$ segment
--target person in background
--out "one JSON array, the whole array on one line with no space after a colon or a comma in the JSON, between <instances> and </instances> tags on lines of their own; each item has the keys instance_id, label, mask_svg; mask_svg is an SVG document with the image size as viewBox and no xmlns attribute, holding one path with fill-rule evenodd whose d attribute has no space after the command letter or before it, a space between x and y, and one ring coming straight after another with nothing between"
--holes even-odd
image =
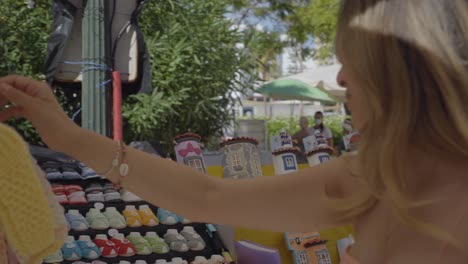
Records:
<instances>
[{"instance_id":1,"label":"person in background","mask_svg":"<svg viewBox=\"0 0 468 264\"><path fill-rule=\"evenodd\" d=\"M352 120L350 118L346 118L342 124L343 132L343 139L341 143L340 144L339 149L340 153L356 151L359 144L360 139L360 135L358 131L354 128L352 124Z\"/></svg>"},{"instance_id":2,"label":"person in background","mask_svg":"<svg viewBox=\"0 0 468 264\"><path fill-rule=\"evenodd\" d=\"M331 131L326 127L325 127L323 123L324 119L323 113L321 111L317 111L314 115L314 120L315 124L314 127L310 128L309 130L309 134L311 135L315 135L319 133L324 137L326 138L327 142L327 144L331 147L333 147L334 142L333 141L333 135Z\"/></svg>"},{"instance_id":3,"label":"person in background","mask_svg":"<svg viewBox=\"0 0 468 264\"><path fill-rule=\"evenodd\" d=\"M343 134L343 140L340 142L339 147L339 151L340 155L346 152L347 150L346 137L353 130L350 118L346 118L342 124Z\"/></svg>"},{"instance_id":4,"label":"person in background","mask_svg":"<svg viewBox=\"0 0 468 264\"><path fill-rule=\"evenodd\" d=\"M314 134L310 134L310 131L308 119L304 116L301 116L299 120L300 130L293 135L292 138L295 146L299 147L300 149L304 151L304 147L303 140L304 138Z\"/></svg>"}]
</instances>

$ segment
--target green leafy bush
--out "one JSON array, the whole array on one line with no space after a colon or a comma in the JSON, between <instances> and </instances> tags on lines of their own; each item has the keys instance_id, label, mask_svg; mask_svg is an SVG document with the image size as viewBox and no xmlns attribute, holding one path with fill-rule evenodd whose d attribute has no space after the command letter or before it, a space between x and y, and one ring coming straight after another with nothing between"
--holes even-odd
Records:
<instances>
[{"instance_id":1,"label":"green leafy bush","mask_svg":"<svg viewBox=\"0 0 468 264\"><path fill-rule=\"evenodd\" d=\"M141 17L141 27L145 35L151 58L154 90L151 94L133 96L127 100L124 109L124 116L127 122L125 133L128 139L149 140L157 139L170 143L174 135L191 131L199 134L206 140L221 134L222 128L233 120L233 115L228 110L236 101L231 95L233 91L243 93L253 85L256 79L254 60L236 48L236 44L242 40L242 36L233 28L232 22L224 17L226 5L220 1L190 0L181 0L177 1L149 1Z\"/></svg>"}]
</instances>

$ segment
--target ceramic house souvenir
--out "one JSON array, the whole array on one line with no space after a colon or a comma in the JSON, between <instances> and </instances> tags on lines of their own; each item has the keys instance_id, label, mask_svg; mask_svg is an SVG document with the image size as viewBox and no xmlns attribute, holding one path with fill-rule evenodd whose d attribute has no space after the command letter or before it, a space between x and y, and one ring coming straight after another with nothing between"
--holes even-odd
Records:
<instances>
[{"instance_id":1,"label":"ceramic house souvenir","mask_svg":"<svg viewBox=\"0 0 468 264\"><path fill-rule=\"evenodd\" d=\"M279 137L275 136L277 142L272 146L273 163L275 171L275 175L282 175L298 171L298 165L297 161L296 154L300 152L299 148L293 146L292 139L290 135L283 129L281 130Z\"/></svg>"},{"instance_id":2,"label":"ceramic house souvenir","mask_svg":"<svg viewBox=\"0 0 468 264\"><path fill-rule=\"evenodd\" d=\"M332 154L333 154L334 150L332 147L328 146L327 141L323 135L317 132L315 135L309 137L308 141L304 141L306 152L307 159L310 167L312 167L329 161Z\"/></svg>"},{"instance_id":3,"label":"ceramic house souvenir","mask_svg":"<svg viewBox=\"0 0 468 264\"><path fill-rule=\"evenodd\" d=\"M262 172L260 152L257 147L258 143L257 139L243 137L227 140L221 143L222 160L223 172L224 178L237 179L242 179L258 177L263 175Z\"/></svg>"},{"instance_id":4,"label":"ceramic house souvenir","mask_svg":"<svg viewBox=\"0 0 468 264\"><path fill-rule=\"evenodd\" d=\"M206 174L206 167L204 161L200 144L201 137L199 135L192 133L187 133L174 137L175 147L175 153L177 158L177 162L184 164L200 171Z\"/></svg>"}]
</instances>

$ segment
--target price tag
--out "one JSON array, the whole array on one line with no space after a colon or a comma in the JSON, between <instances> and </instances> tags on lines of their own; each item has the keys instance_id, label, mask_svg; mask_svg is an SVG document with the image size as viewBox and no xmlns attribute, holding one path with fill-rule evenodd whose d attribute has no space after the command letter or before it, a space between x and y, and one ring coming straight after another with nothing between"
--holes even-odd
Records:
<instances>
[{"instance_id":1,"label":"price tag","mask_svg":"<svg viewBox=\"0 0 468 264\"><path fill-rule=\"evenodd\" d=\"M110 229L108 232L108 233L110 237L114 237L118 235L116 234L119 234L118 230L114 229Z\"/></svg>"},{"instance_id":2,"label":"price tag","mask_svg":"<svg viewBox=\"0 0 468 264\"><path fill-rule=\"evenodd\" d=\"M105 207L103 203L97 202L99 203L95 203L94 206L97 210L101 211Z\"/></svg>"}]
</instances>

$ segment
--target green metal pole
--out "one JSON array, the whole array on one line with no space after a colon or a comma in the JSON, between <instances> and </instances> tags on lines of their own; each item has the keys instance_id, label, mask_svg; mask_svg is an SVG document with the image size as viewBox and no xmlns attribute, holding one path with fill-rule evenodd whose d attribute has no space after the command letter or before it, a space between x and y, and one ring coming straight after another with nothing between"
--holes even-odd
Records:
<instances>
[{"instance_id":1,"label":"green metal pole","mask_svg":"<svg viewBox=\"0 0 468 264\"><path fill-rule=\"evenodd\" d=\"M84 65L82 88L82 127L92 130L103 135L110 136L111 102L111 62L111 45L110 4L108 0L83 0L84 13L82 25L82 58Z\"/></svg>"}]
</instances>

